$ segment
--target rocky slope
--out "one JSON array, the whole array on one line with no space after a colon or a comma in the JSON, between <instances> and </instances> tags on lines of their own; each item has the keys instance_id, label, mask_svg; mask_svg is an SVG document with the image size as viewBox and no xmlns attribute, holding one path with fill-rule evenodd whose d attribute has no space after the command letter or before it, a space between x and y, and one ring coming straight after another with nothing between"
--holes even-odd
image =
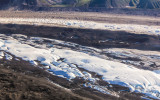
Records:
<instances>
[{"instance_id":1,"label":"rocky slope","mask_svg":"<svg viewBox=\"0 0 160 100\"><path fill-rule=\"evenodd\" d=\"M92 7L100 7L113 8L124 8L128 6L136 6L136 4L137 4L139 0L93 0L90 5Z\"/></svg>"},{"instance_id":2,"label":"rocky slope","mask_svg":"<svg viewBox=\"0 0 160 100\"><path fill-rule=\"evenodd\" d=\"M1 8L16 7L27 6L45 7L84 7L86 8L91 7L95 8L96 7L113 8L124 8L129 7L146 8L152 9L156 8L160 8L160 0L1 0L0 2Z\"/></svg>"},{"instance_id":3,"label":"rocky slope","mask_svg":"<svg viewBox=\"0 0 160 100\"><path fill-rule=\"evenodd\" d=\"M148 8L152 9L156 8L160 8L160 0L140 0L140 3L136 6L139 8Z\"/></svg>"}]
</instances>

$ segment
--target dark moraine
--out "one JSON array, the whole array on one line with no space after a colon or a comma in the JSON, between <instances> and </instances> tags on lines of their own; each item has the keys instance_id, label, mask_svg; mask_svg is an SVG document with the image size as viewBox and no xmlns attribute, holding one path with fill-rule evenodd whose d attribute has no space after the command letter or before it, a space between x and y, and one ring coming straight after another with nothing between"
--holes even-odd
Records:
<instances>
[{"instance_id":1,"label":"dark moraine","mask_svg":"<svg viewBox=\"0 0 160 100\"><path fill-rule=\"evenodd\" d=\"M7 34L23 34L29 36L34 36L45 37L55 39L72 42L77 43L81 45L94 47L99 48L127 48L131 49L148 50L153 50L158 51L160 50L160 46L157 44L160 44L160 36L155 35L139 34L130 33L123 31L117 31L101 30L83 29L70 28L58 27L41 26L25 25L7 24L0 24L0 33Z\"/></svg>"}]
</instances>

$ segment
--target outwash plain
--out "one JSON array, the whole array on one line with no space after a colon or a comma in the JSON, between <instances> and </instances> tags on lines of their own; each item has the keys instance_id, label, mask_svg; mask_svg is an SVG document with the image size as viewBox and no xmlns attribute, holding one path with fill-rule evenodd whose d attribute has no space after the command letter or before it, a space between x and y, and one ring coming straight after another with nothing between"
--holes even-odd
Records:
<instances>
[{"instance_id":1,"label":"outwash plain","mask_svg":"<svg viewBox=\"0 0 160 100\"><path fill-rule=\"evenodd\" d=\"M21 11L2 10L0 13L0 89L0 100L63 100L133 100L160 99L160 17L156 16L149 16L98 12L92 12L56 11L31 11L27 10Z\"/></svg>"}]
</instances>

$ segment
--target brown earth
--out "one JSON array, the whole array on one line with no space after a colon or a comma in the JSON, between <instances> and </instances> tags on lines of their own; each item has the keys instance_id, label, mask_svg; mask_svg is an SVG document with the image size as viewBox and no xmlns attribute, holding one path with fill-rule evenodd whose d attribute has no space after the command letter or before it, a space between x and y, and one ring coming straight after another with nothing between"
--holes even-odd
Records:
<instances>
[{"instance_id":1,"label":"brown earth","mask_svg":"<svg viewBox=\"0 0 160 100\"><path fill-rule=\"evenodd\" d=\"M50 83L51 82L46 81L46 79L42 78L35 77L28 75L27 75L17 72L11 70L0 66L0 100L63 100L81 100L85 99L72 93L66 90L55 85Z\"/></svg>"},{"instance_id":2,"label":"brown earth","mask_svg":"<svg viewBox=\"0 0 160 100\"><path fill-rule=\"evenodd\" d=\"M65 12L57 11L49 12L41 11L37 12L31 11L0 11L0 17L7 18L50 18L67 19L83 20L90 21L94 21L99 22L110 23L127 24L133 24L148 25L152 25L159 26L160 24L160 17L156 16L157 17L151 16L145 16L135 15L119 14L113 13L113 14L108 13L92 12Z\"/></svg>"}]
</instances>

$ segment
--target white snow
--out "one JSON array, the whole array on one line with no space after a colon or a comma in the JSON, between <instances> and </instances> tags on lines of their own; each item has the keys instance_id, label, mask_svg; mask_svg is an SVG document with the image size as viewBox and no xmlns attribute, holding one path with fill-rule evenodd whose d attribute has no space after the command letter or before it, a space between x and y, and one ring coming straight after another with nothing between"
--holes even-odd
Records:
<instances>
[{"instance_id":1,"label":"white snow","mask_svg":"<svg viewBox=\"0 0 160 100\"><path fill-rule=\"evenodd\" d=\"M103 80L104 80L112 84L116 84L124 86L129 87L131 91L144 93L155 97L160 98L160 73L156 73L153 71L144 70L135 68L134 66L131 66L117 62L115 62L107 60L81 52L65 49L59 49L54 47L48 48L36 48L27 44L23 44L21 43L17 40L10 37L9 37L5 39L7 40L0 39L0 50L3 50L23 59L24 60L32 62L36 65L36 61L38 61L42 64L48 67L45 68L51 68L47 70L59 76L64 77L68 79L73 79L76 77L81 77L88 80L95 81L89 73L85 72L81 72L77 67L86 69L86 70L97 73L103 76ZM97 89L97 86L93 87Z\"/></svg>"},{"instance_id":2,"label":"white snow","mask_svg":"<svg viewBox=\"0 0 160 100\"><path fill-rule=\"evenodd\" d=\"M107 23L103 23L91 21L75 20L58 19L49 19L33 18L0 18L0 23L7 23L18 24L22 24L39 25L46 25L53 26L70 27L80 28L95 29L111 30L114 31L126 31L135 33L150 34L160 35L160 26L153 26L143 25L127 24L117 24Z\"/></svg>"},{"instance_id":3,"label":"white snow","mask_svg":"<svg viewBox=\"0 0 160 100\"><path fill-rule=\"evenodd\" d=\"M4 56L4 52L0 51L0 58L1 60Z\"/></svg>"}]
</instances>

